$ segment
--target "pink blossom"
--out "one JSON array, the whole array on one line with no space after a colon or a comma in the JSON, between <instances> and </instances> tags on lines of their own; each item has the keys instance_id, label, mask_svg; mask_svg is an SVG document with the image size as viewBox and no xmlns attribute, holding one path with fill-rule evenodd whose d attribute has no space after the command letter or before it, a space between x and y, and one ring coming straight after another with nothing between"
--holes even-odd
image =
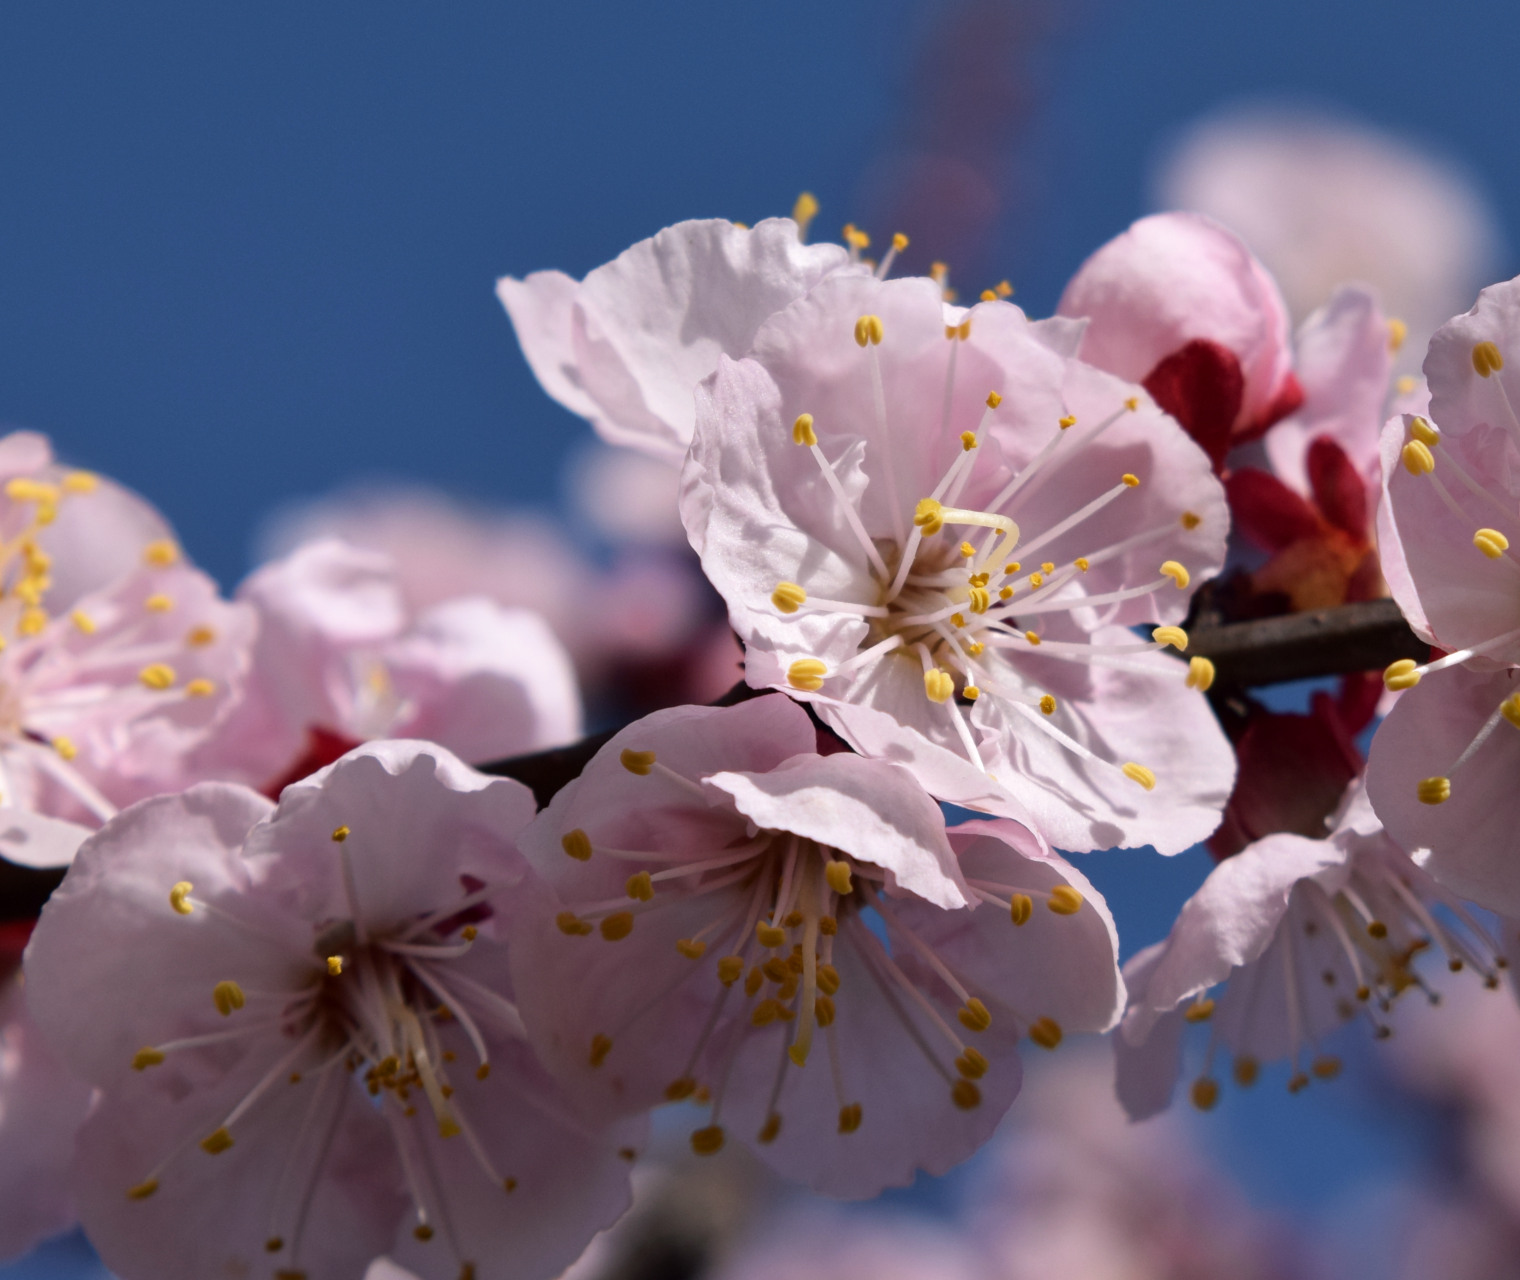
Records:
<instances>
[{"instance_id":1,"label":"pink blossom","mask_svg":"<svg viewBox=\"0 0 1520 1280\"><path fill-rule=\"evenodd\" d=\"M572 1122L526 1043L511 995L501 909L527 874L513 843L534 810L526 787L477 774L441 748L416 741L369 744L285 792L278 808L237 785L209 783L131 807L90 839L45 910L25 957L30 1008L67 1066L100 1090L100 1102L80 1132L72 1177L83 1223L111 1270L129 1279L255 1273L355 1279L382 1252L422 1277L551 1277L627 1204L627 1164L638 1144L637 1124L595 1133Z\"/></svg>"},{"instance_id":2,"label":"pink blossom","mask_svg":"<svg viewBox=\"0 0 1520 1280\"><path fill-rule=\"evenodd\" d=\"M1364 1017L1377 1037L1388 1035L1386 1017L1398 995L1421 983L1412 961L1432 946L1456 968L1474 966L1492 987L1498 984L1495 944L1465 909L1386 836L1358 784L1349 793L1333 832L1318 841L1285 832L1268 836L1221 863L1183 907L1167 939L1136 954L1124 967L1131 1000L1115 1040L1119 1097L1133 1118L1143 1118L1167 1107L1183 1067L1184 1032L1189 1024L1207 1024L1210 1036L1203 1068L1191 1087L1192 1101L1203 1110L1213 1106L1219 1095L1217 1056L1232 1055L1231 1075L1242 1088L1254 1084L1263 1064L1287 1058L1291 1092L1338 1075L1341 1062L1320 1044L1343 1024ZM1459 925L1442 924L1431 911L1438 905L1456 914Z\"/></svg>"},{"instance_id":3,"label":"pink blossom","mask_svg":"<svg viewBox=\"0 0 1520 1280\"><path fill-rule=\"evenodd\" d=\"M162 521L141 499L90 473L68 470L54 464L45 438L17 432L0 441L0 583L5 599L0 611L0 812L5 856L37 866L61 862L78 842L78 833L49 819L94 825L133 800L183 785L190 756L228 712L243 679L253 623L246 609L222 602L211 579L186 564Z\"/></svg>"},{"instance_id":4,"label":"pink blossom","mask_svg":"<svg viewBox=\"0 0 1520 1280\"><path fill-rule=\"evenodd\" d=\"M965 1233L904 1214L892 1217L827 1212L814 1205L785 1213L758 1233L752 1245L715 1271L713 1280L984 1280L1000 1273L989 1271L983 1251Z\"/></svg>"},{"instance_id":5,"label":"pink blossom","mask_svg":"<svg viewBox=\"0 0 1520 1280\"><path fill-rule=\"evenodd\" d=\"M682 518L745 646L747 681L806 700L856 751L906 764L934 796L1025 822L1054 844L1075 850L1144 843L1175 853L1213 831L1233 779L1232 758L1202 694L1213 672L1202 659L1185 666L1157 652L1171 643L1183 647L1189 583L1219 570L1228 516L1205 455L1140 390L1071 357L1081 328L1062 319L1034 324L1004 301L947 312L934 281L835 275L761 327L751 359L722 362L699 394L698 428L683 479ZM1168 623L1145 638L1128 630L1138 623Z\"/></svg>"},{"instance_id":6,"label":"pink blossom","mask_svg":"<svg viewBox=\"0 0 1520 1280\"><path fill-rule=\"evenodd\" d=\"M1231 228L1249 243L1281 285L1292 313L1301 317L1323 305L1344 281L1362 281L1376 289L1410 332L1406 352L1418 360L1431 332L1469 298L1497 263L1501 237L1494 212L1469 177L1452 164L1399 137L1324 113L1280 108L1228 108L1194 125L1161 169L1156 192L1162 207L1194 209Z\"/></svg>"},{"instance_id":7,"label":"pink blossom","mask_svg":"<svg viewBox=\"0 0 1520 1280\"><path fill-rule=\"evenodd\" d=\"M41 1240L72 1226L76 1218L68 1179L74 1132L85 1116L91 1097L90 1087L68 1075L28 1012L19 975L20 944L24 944L31 922L7 922L0 931L0 1061L0 1261L23 1255Z\"/></svg>"},{"instance_id":8,"label":"pink blossom","mask_svg":"<svg viewBox=\"0 0 1520 1280\"><path fill-rule=\"evenodd\" d=\"M1083 359L1126 380L1142 383L1161 406L1178 418L1220 468L1231 446L1253 439L1302 403L1303 393L1293 373L1288 313L1271 275L1236 236L1207 218L1191 213L1163 213L1141 219L1091 255L1068 284L1057 314L1088 319L1080 351Z\"/></svg>"},{"instance_id":9,"label":"pink blossom","mask_svg":"<svg viewBox=\"0 0 1520 1280\"><path fill-rule=\"evenodd\" d=\"M685 221L638 243L579 282L559 271L539 271L521 280L508 276L498 281L497 292L512 321L526 358L544 389L570 411L589 420L603 438L679 464L693 431L693 390L717 365L720 355L745 355L763 321L850 261L843 247L831 244L805 245L793 220L773 217L747 229L723 219Z\"/></svg>"},{"instance_id":10,"label":"pink blossom","mask_svg":"<svg viewBox=\"0 0 1520 1280\"><path fill-rule=\"evenodd\" d=\"M691 1137L697 1155L712 1154L733 1134L779 1171L831 1195L856 1198L909 1182L918 1168L941 1174L983 1143L1018 1091L1020 1037L1052 1049L1066 1032L1104 1030L1122 1002L1108 910L1081 875L1009 821L973 822L946 832L939 810L899 766L846 754L818 755L808 715L784 697L764 697L727 708L677 708L656 713L617 734L525 833L522 847L554 892L526 906L515 946L516 984L524 1017L546 1062L592 1117L602 1118L691 1097L711 1109Z\"/></svg>"},{"instance_id":11,"label":"pink blossom","mask_svg":"<svg viewBox=\"0 0 1520 1280\"><path fill-rule=\"evenodd\" d=\"M288 774L307 750L313 733L339 745L396 735L430 739L471 760L482 761L563 744L580 735L580 700L570 660L542 620L527 610L509 610L479 597L447 601L409 617L392 563L386 556L325 539L255 572L238 592L257 614L259 625L247 695L197 761L205 775L265 786Z\"/></svg>"}]
</instances>

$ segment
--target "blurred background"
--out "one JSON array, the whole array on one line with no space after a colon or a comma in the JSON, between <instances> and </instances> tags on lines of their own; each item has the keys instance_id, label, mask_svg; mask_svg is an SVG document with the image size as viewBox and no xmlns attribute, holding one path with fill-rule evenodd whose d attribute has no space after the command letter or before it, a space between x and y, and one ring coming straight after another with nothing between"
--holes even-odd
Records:
<instances>
[{"instance_id":1,"label":"blurred background","mask_svg":"<svg viewBox=\"0 0 1520 1280\"><path fill-rule=\"evenodd\" d=\"M750 221L787 211L804 188L821 202L814 238L835 238L844 222L913 238L904 270L942 259L965 296L1007 278L1027 311L1047 314L1082 258L1146 210L1183 205L1208 210L1243 234L1278 276L1300 319L1342 278L1370 279L1418 338L1517 266L1520 176L1505 142L1520 133L1513 73L1520 9L1490 5L1481 16L1407 0L1289 0L1227 7L1186 0L962 0L659 6L452 4L93 4L56 1L0 9L0 423L47 430L65 456L131 483L170 515L191 554L230 589L261 557L315 531L342 529L416 558L415 583L495 572L502 594L543 608L575 654L603 723L645 709L656 688L707 698L734 679L734 654L710 601L691 580L655 476L596 450L589 429L539 391L492 291L495 278L553 266L578 276L670 222L703 215ZM588 1277L759 1273L1144 1277L1519 1275L1520 1170L1505 1165L1502 1057L1520 1064L1520 1028L1509 1009L1452 1002L1400 1052L1348 1039L1343 1080L1290 1099L1277 1082L1227 1097L1216 1112L1125 1127L1107 1098L1107 1059L1064 1050L1036 1073L1004 1143L951 1177L848 1211L788 1198L740 1159L696 1185L678 1160L647 1176L640 1215L585 1266ZM1099 854L1083 864L1114 904L1127 954L1160 938L1211 862L1197 850L1178 859ZM3 1272L5 1278L88 1273L89 1248L72 1237ZM593 585L577 612L552 592L567 573Z\"/></svg>"}]
</instances>

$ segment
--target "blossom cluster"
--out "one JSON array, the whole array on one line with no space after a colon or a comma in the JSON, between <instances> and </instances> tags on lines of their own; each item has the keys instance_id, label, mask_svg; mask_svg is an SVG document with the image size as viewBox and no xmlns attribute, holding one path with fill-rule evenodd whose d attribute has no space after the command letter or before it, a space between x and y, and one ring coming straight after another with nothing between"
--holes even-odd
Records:
<instances>
[{"instance_id":1,"label":"blossom cluster","mask_svg":"<svg viewBox=\"0 0 1520 1280\"><path fill-rule=\"evenodd\" d=\"M696 1157L739 1143L782 1176L831 1196L859 1200L958 1164L987 1142L1020 1093L1024 1056L1111 1031L1119 1102L1133 1119L1165 1109L1183 1078L1198 1109L1278 1065L1292 1092L1340 1073L1332 1038L1350 1021L1386 1038L1407 990L1431 992L1427 955L1501 988L1508 917L1520 915L1509 752L1520 752L1520 559L1520 281L1494 287L1432 338L1423 382L1393 374L1406 329L1366 287L1348 283L1294 329L1276 282L1239 237L1197 213L1146 217L1085 262L1050 318L1030 319L1000 284L961 304L938 263L929 276L893 275L906 236L872 262L865 233L809 244L810 198L789 218L676 224L577 281L552 270L499 282L498 293L543 389L628 456L659 540L667 600L717 593L743 658L726 696L692 700L736 652L727 630L683 625L646 651L680 676L608 706L648 712L582 744L580 681L635 683L609 656L640 621L558 613L512 575L505 531L435 562L323 532L260 568L226 601L147 503L102 477L61 466L36 434L0 440L0 856L36 874L68 867L38 918L7 934L0 1136L0 1249L13 1255L76 1219L117 1275L357 1278L379 1257L424 1277L553 1277L625 1211L653 1109L678 1103ZM1391 596L1433 654L1317 692L1308 715L1277 713L1231 689L1188 633L1207 617L1258 618ZM1164 939L1121 964L1116 925L1079 855L1115 847L1166 857L1208 840L1218 862ZM1356 737L1383 711L1365 775ZM627 598L654 590L645 559Z\"/></svg>"}]
</instances>

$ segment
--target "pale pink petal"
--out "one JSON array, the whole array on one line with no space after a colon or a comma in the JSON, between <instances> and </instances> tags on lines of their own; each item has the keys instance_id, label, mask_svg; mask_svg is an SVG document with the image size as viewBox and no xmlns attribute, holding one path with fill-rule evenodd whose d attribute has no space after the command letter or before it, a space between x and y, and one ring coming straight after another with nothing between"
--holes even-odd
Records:
<instances>
[{"instance_id":1,"label":"pale pink petal","mask_svg":"<svg viewBox=\"0 0 1520 1280\"><path fill-rule=\"evenodd\" d=\"M596 401L585 391L578 372L572 334L573 310L580 283L561 271L547 270L535 272L521 280L508 276L497 280L496 295L509 316L528 364L544 390L571 412L594 422L599 418Z\"/></svg>"},{"instance_id":2,"label":"pale pink petal","mask_svg":"<svg viewBox=\"0 0 1520 1280\"><path fill-rule=\"evenodd\" d=\"M1459 436L1484 423L1510 433L1520 433L1514 409L1520 405L1520 366L1514 358L1520 333L1520 278L1491 285L1480 292L1473 309L1448 321L1433 335L1423 368L1429 386L1431 415L1444 435ZM1474 347L1483 342L1493 343L1505 365L1489 377L1480 374L1474 364Z\"/></svg>"},{"instance_id":3,"label":"pale pink petal","mask_svg":"<svg viewBox=\"0 0 1520 1280\"><path fill-rule=\"evenodd\" d=\"M91 828L49 817L27 810L7 805L0 808L0 859L13 864L37 868L66 866L72 861L80 845L91 833Z\"/></svg>"}]
</instances>

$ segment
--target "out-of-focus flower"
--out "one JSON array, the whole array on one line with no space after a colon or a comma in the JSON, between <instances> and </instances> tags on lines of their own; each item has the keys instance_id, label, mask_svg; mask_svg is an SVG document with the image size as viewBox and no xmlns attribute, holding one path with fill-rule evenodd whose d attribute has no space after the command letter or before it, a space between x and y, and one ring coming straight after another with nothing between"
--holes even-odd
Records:
<instances>
[{"instance_id":1,"label":"out-of-focus flower","mask_svg":"<svg viewBox=\"0 0 1520 1280\"><path fill-rule=\"evenodd\" d=\"M1227 1172L1210 1159L1192 1137L1184 1116L1173 1114L1142 1125L1130 1124L1114 1097L1111 1065L1106 1055L1093 1050L1030 1073L1026 1103L1014 1113L992 1147L990 1165L979 1177L971 1219L956 1234L979 1242L984 1256L976 1274L1006 1280L1048 1280L1052 1277L1111 1280L1286 1280L1310 1275L1308 1242L1296 1238L1290 1224L1255 1209Z\"/></svg>"},{"instance_id":2,"label":"out-of-focus flower","mask_svg":"<svg viewBox=\"0 0 1520 1280\"><path fill-rule=\"evenodd\" d=\"M312 772L363 740L398 736L430 739L477 763L563 744L580 735L580 699L568 657L541 618L526 610L507 609L480 597L449 600L409 617L391 560L386 556L325 539L255 572L238 591L258 617L259 629L245 696L197 758L199 774L271 790Z\"/></svg>"},{"instance_id":3,"label":"out-of-focus flower","mask_svg":"<svg viewBox=\"0 0 1520 1280\"><path fill-rule=\"evenodd\" d=\"M694 1097L712 1112L690 1139L697 1154L714 1153L732 1132L778 1170L834 1196L862 1197L911 1181L916 1168L941 1174L983 1143L1019 1089L1019 1038L1053 1049L1065 1032L1106 1030L1121 1003L1113 928L1105 906L1081 875L1011 822L974 822L947 832L938 808L898 766L843 753L819 756L808 715L784 697L764 697L727 708L679 708L657 713L618 733L523 835L523 847L554 893L527 906L513 949L523 1016L548 1064L596 1118Z\"/></svg>"},{"instance_id":4,"label":"out-of-focus flower","mask_svg":"<svg viewBox=\"0 0 1520 1280\"><path fill-rule=\"evenodd\" d=\"M90 1087L70 1076L49 1047L27 1009L19 973L21 953L31 929L31 921L10 921L0 924L0 1261L22 1255L43 1239L69 1227L76 1218L68 1179L75 1131L84 1118L91 1099Z\"/></svg>"},{"instance_id":5,"label":"out-of-focus flower","mask_svg":"<svg viewBox=\"0 0 1520 1280\"><path fill-rule=\"evenodd\" d=\"M1232 758L1200 692L1213 676L1206 661L1183 666L1157 650L1184 646L1189 583L1219 570L1227 524L1224 495L1200 449L1139 390L1071 357L1081 327L1060 319L1032 325L1015 306L994 300L965 311L944 308L934 281L833 276L761 328L752 358L722 362L700 394L698 428L683 480L683 519L746 647L746 680L806 700L856 751L905 763L934 796L1023 821L1057 846L1074 850L1147 843L1173 854L1213 831L1232 780ZM1128 627L1160 622L1147 638Z\"/></svg>"},{"instance_id":6,"label":"out-of-focus flower","mask_svg":"<svg viewBox=\"0 0 1520 1280\"><path fill-rule=\"evenodd\" d=\"M897 1216L831 1213L812 1207L785 1213L757 1235L751 1247L714 1273L714 1280L988 1280L1003 1273L989 1270L983 1251L962 1232L907 1215Z\"/></svg>"},{"instance_id":7,"label":"out-of-focus flower","mask_svg":"<svg viewBox=\"0 0 1520 1280\"><path fill-rule=\"evenodd\" d=\"M579 282L559 271L538 271L521 280L505 276L496 287L530 365L544 389L570 411L589 420L603 438L679 464L691 437L694 418L693 389L716 368L720 355L745 355L763 321L852 260L845 248L831 244L805 245L793 220L773 217L747 229L723 219L685 221L638 243Z\"/></svg>"},{"instance_id":8,"label":"out-of-focus flower","mask_svg":"<svg viewBox=\"0 0 1520 1280\"><path fill-rule=\"evenodd\" d=\"M1467 301L1496 264L1501 241L1495 215L1469 179L1450 163L1392 135L1318 112L1261 107L1230 109L1200 122L1186 135L1163 166L1155 184L1161 207L1192 209L1211 216L1244 237L1276 277L1294 314L1302 317L1323 304L1344 281L1361 281L1376 287L1391 313L1409 326L1408 351L1417 358L1433 330Z\"/></svg>"},{"instance_id":9,"label":"out-of-focus flower","mask_svg":"<svg viewBox=\"0 0 1520 1280\"><path fill-rule=\"evenodd\" d=\"M668 704L711 701L738 680L737 648L721 618L721 609L683 543L679 555L663 547L622 548L608 567L592 563L578 549L570 526L546 517L473 508L430 490L410 487L361 490L289 509L274 521L264 542L270 555L286 555L305 543L331 537L390 556L407 609L414 612L463 596L485 596L506 607L531 609L544 618L573 658L588 703L634 714Z\"/></svg>"},{"instance_id":10,"label":"out-of-focus flower","mask_svg":"<svg viewBox=\"0 0 1520 1280\"><path fill-rule=\"evenodd\" d=\"M1363 1015L1377 1036L1387 1035L1384 1018L1401 992L1423 983L1412 965L1421 952L1434 946L1454 968L1473 967L1495 988L1501 964L1493 941L1464 908L1385 835L1358 784L1348 795L1335 829L1326 839L1312 840L1286 833L1270 835L1220 864L1183 908L1167 940L1135 955L1124 967L1131 1001L1115 1040L1119 1097L1133 1118L1143 1118L1167 1107L1183 1067L1184 1032L1190 1023L1208 1023L1210 1043L1201 1073L1190 1088L1194 1105L1207 1110L1219 1097L1216 1057L1228 1051L1236 1084L1251 1086L1264 1063L1288 1058L1290 1092L1340 1073L1339 1059L1322 1051L1319 1042L1343 1024ZM1450 910L1458 923L1442 924L1435 908Z\"/></svg>"},{"instance_id":11,"label":"out-of-focus flower","mask_svg":"<svg viewBox=\"0 0 1520 1280\"><path fill-rule=\"evenodd\" d=\"M1141 383L1163 409L1177 419L1221 471L1230 448L1256 438L1303 403L1303 390L1293 372L1288 314L1271 275L1234 234L1196 213L1165 213L1143 218L1091 255L1065 288L1057 314L1088 320L1079 351L1083 359L1128 381Z\"/></svg>"},{"instance_id":12,"label":"out-of-focus flower","mask_svg":"<svg viewBox=\"0 0 1520 1280\"><path fill-rule=\"evenodd\" d=\"M590 525L611 545L672 546L685 550L687 545L678 510L679 468L645 454L597 443L580 452L571 461L568 488L576 516Z\"/></svg>"},{"instance_id":13,"label":"out-of-focus flower","mask_svg":"<svg viewBox=\"0 0 1520 1280\"><path fill-rule=\"evenodd\" d=\"M33 1014L69 1067L102 1092L79 1136L72 1178L83 1222L110 1268L126 1278L273 1273L327 1280L358 1276L383 1252L422 1277L551 1277L627 1204L627 1163L637 1147L637 1124L595 1135L560 1119L564 1106L525 1042L511 995L501 909L527 873L513 842L534 811L530 793L514 781L484 778L432 744L391 742L368 745L286 792L278 808L243 787L209 783L132 807L91 838L46 908L26 954L27 994Z\"/></svg>"}]
</instances>

